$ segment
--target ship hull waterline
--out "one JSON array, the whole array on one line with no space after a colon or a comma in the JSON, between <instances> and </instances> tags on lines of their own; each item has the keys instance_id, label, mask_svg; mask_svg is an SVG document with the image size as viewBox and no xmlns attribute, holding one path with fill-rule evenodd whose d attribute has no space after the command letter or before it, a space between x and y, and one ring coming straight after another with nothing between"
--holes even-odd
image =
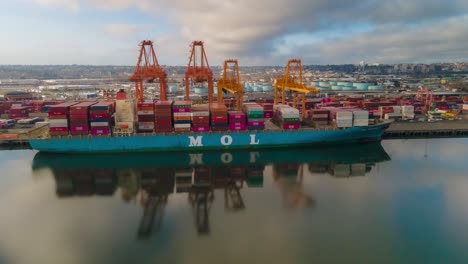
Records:
<instances>
[{"instance_id":1,"label":"ship hull waterline","mask_svg":"<svg viewBox=\"0 0 468 264\"><path fill-rule=\"evenodd\" d=\"M353 127L344 129L332 130L308 130L286 131L248 131L236 132L228 131L220 133L202 133L141 135L117 137L68 137L44 139L30 139L31 148L42 152L63 153L101 153L124 152L195 151L203 150L238 149L279 148L298 146L306 146L328 144L353 143L358 142L380 141L385 130L391 123L380 123L382 124L362 127Z\"/></svg>"}]
</instances>

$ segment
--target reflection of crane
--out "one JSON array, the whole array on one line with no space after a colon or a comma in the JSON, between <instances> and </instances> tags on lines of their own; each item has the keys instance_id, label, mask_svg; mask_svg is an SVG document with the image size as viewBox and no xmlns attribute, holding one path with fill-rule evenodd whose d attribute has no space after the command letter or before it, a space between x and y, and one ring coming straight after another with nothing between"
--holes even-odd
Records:
<instances>
[{"instance_id":1,"label":"reflection of crane","mask_svg":"<svg viewBox=\"0 0 468 264\"><path fill-rule=\"evenodd\" d=\"M156 175L156 171L151 170L147 171L141 171L140 179L141 185L141 203L144 209L144 211L138 231L138 237L141 239L146 239L151 236L153 229L157 231L160 229L162 222L166 205L167 205L169 194L173 192L175 182L174 171L169 168L159 168Z\"/></svg>"},{"instance_id":2,"label":"reflection of crane","mask_svg":"<svg viewBox=\"0 0 468 264\"><path fill-rule=\"evenodd\" d=\"M282 193L286 206L294 209L302 207L308 208L314 206L314 199L304 192L303 187L303 165L293 164L275 164L274 169L273 175L275 183L278 187Z\"/></svg>"},{"instance_id":3,"label":"reflection of crane","mask_svg":"<svg viewBox=\"0 0 468 264\"><path fill-rule=\"evenodd\" d=\"M185 85L186 89L185 100L189 100L190 84L190 78L193 83L197 83L208 82L208 102L211 104L213 100L213 74L209 66L207 58L202 41L193 41L191 47L191 53L188 65L186 70L185 77Z\"/></svg>"},{"instance_id":4,"label":"reflection of crane","mask_svg":"<svg viewBox=\"0 0 468 264\"><path fill-rule=\"evenodd\" d=\"M138 237L141 239L146 239L150 237L152 233L153 227L155 227L155 230L158 231L161 225L164 213L165 208L168 200L168 194L151 193L153 192L146 190L142 193L142 202L144 209L143 217L142 217L138 231Z\"/></svg>"},{"instance_id":5,"label":"reflection of crane","mask_svg":"<svg viewBox=\"0 0 468 264\"><path fill-rule=\"evenodd\" d=\"M167 75L164 69L159 65L153 46L153 41L145 40L140 43L140 51L134 74L128 79L135 82L135 96L137 101L144 101L143 86L143 81L153 82L157 78L159 79L160 87L160 100L167 100Z\"/></svg>"},{"instance_id":6,"label":"reflection of crane","mask_svg":"<svg viewBox=\"0 0 468 264\"><path fill-rule=\"evenodd\" d=\"M196 225L197 231L199 235L205 235L209 234L210 230L209 219L209 212L214 199L214 194L213 189L211 185L194 185L191 189L189 196L189 201L192 207Z\"/></svg>"},{"instance_id":7,"label":"reflection of crane","mask_svg":"<svg viewBox=\"0 0 468 264\"><path fill-rule=\"evenodd\" d=\"M217 99L218 103L222 103L222 94L223 90L235 95L236 97L236 110L240 110L243 99L244 91L242 83L240 82L240 78L238 66L238 61L233 59L229 59L224 61L223 73L223 77L218 81L218 87L217 85L218 93L218 97Z\"/></svg>"},{"instance_id":8,"label":"reflection of crane","mask_svg":"<svg viewBox=\"0 0 468 264\"><path fill-rule=\"evenodd\" d=\"M304 84L303 79L303 67L300 59L293 59L288 61L285 71L284 76L276 79L274 85L274 103L278 105L279 98L281 95L282 104L285 104L286 90L290 91L293 96L293 107L297 107L297 96L298 94L302 95L302 116L305 116L306 112L305 105L305 95L309 93L319 93L319 89L312 87L308 87Z\"/></svg>"},{"instance_id":9,"label":"reflection of crane","mask_svg":"<svg viewBox=\"0 0 468 264\"><path fill-rule=\"evenodd\" d=\"M226 185L224 190L225 198L225 210L230 211L237 211L245 209L245 205L241 195L240 190L241 189L243 185L243 181L228 181Z\"/></svg>"}]
</instances>

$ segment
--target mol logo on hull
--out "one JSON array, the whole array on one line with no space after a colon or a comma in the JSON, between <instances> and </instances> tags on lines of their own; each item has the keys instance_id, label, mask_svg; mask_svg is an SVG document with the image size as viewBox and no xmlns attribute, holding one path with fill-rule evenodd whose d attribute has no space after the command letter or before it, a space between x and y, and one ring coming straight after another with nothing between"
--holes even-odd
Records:
<instances>
[{"instance_id":1,"label":"mol logo on hull","mask_svg":"<svg viewBox=\"0 0 468 264\"><path fill-rule=\"evenodd\" d=\"M204 146L203 143L203 136L188 136L189 142L189 147L200 147ZM220 137L220 144L224 146L230 146L233 142L233 138L229 135L224 135ZM257 145L261 142L257 139L255 134L250 134L250 140L249 144L252 145Z\"/></svg>"}]
</instances>

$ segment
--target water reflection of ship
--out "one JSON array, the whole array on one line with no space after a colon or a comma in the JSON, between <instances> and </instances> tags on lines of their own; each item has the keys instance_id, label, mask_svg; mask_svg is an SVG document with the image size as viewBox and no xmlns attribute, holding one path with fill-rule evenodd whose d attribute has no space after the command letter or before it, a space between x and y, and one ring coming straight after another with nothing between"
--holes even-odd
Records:
<instances>
[{"instance_id":1,"label":"water reflection of ship","mask_svg":"<svg viewBox=\"0 0 468 264\"><path fill-rule=\"evenodd\" d=\"M224 152L153 154L102 155L61 155L42 153L36 154L33 161L33 169L50 168L56 180L56 192L58 197L101 195L114 195L118 189L122 199L127 202L138 200L143 208L143 214L138 231L138 237L143 239L158 231L161 225L170 194L175 193L187 193L194 217L195 226L199 234L209 234L210 230L209 216L215 196L215 189L221 189L224 193L224 208L226 212L236 212L245 209L246 205L242 197L242 188L262 187L264 166L273 163L273 181L281 192L286 206L292 208L311 208L315 203L314 199L303 191L303 172L306 163L311 172L326 172L336 177L362 175L375 163L390 159L379 143L358 146L354 145L337 148L293 149L283 150Z\"/></svg>"}]
</instances>

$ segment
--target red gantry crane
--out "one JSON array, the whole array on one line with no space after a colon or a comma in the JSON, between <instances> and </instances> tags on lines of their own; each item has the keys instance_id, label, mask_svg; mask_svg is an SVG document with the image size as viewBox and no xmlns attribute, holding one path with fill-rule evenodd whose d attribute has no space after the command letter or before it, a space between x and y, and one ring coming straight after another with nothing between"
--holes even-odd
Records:
<instances>
[{"instance_id":1,"label":"red gantry crane","mask_svg":"<svg viewBox=\"0 0 468 264\"><path fill-rule=\"evenodd\" d=\"M167 75L164 69L159 65L153 46L153 42L149 40L145 40L140 43L140 51L134 74L128 79L135 82L135 94L136 100L140 102L144 100L143 87L143 81L152 82L158 78L160 85L160 100L167 100Z\"/></svg>"},{"instance_id":2,"label":"red gantry crane","mask_svg":"<svg viewBox=\"0 0 468 264\"><path fill-rule=\"evenodd\" d=\"M223 103L223 98L222 94L223 90L235 95L236 97L236 110L240 110L242 105L244 90L243 86L240 80L240 76L238 66L238 61L234 59L229 59L224 61L223 74L222 78L218 81L218 85L217 87L218 91L217 98L218 103Z\"/></svg>"},{"instance_id":3,"label":"red gantry crane","mask_svg":"<svg viewBox=\"0 0 468 264\"><path fill-rule=\"evenodd\" d=\"M291 91L293 96L293 107L297 107L297 95L300 94L302 95L302 116L305 116L305 95L309 93L318 93L321 91L314 87L308 87L304 84L303 79L303 67L300 59L293 59L288 61L285 71L284 75L281 77L276 79L274 85L274 103L278 104L279 99L281 96L281 103L285 105L286 91L287 90Z\"/></svg>"},{"instance_id":4,"label":"red gantry crane","mask_svg":"<svg viewBox=\"0 0 468 264\"><path fill-rule=\"evenodd\" d=\"M189 100L190 84L190 79L192 83L199 83L208 82L208 102L210 105L213 101L213 74L209 66L203 43L202 41L193 41L191 47L191 53L189 61L185 75L185 85L186 89L185 100Z\"/></svg>"}]
</instances>

